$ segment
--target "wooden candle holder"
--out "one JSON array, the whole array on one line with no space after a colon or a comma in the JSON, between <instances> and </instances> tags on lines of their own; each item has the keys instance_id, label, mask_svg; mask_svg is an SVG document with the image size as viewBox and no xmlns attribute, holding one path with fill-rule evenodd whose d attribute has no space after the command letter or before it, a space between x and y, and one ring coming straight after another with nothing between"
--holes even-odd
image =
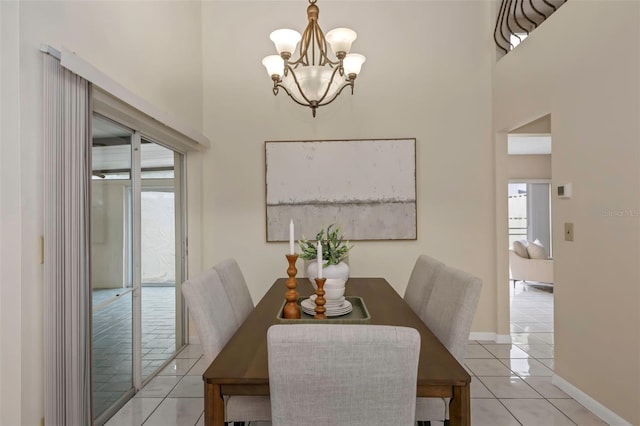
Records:
<instances>
[{"instance_id":1,"label":"wooden candle holder","mask_svg":"<svg viewBox=\"0 0 640 426\"><path fill-rule=\"evenodd\" d=\"M325 316L326 309L324 306L326 302L323 296L324 296L325 292L323 288L326 278L314 278L317 285L315 304L316 304L314 319L326 319L326 314Z\"/></svg>"},{"instance_id":2,"label":"wooden candle holder","mask_svg":"<svg viewBox=\"0 0 640 426\"><path fill-rule=\"evenodd\" d=\"M298 255L296 254L287 254L286 257L289 264L287 271L288 277L286 284L288 289L285 294L285 298L287 301L283 310L283 316L287 319L301 319L301 313L300 308L297 303L298 297L298 292L296 291L297 285L297 281L295 277L297 273L295 265Z\"/></svg>"}]
</instances>

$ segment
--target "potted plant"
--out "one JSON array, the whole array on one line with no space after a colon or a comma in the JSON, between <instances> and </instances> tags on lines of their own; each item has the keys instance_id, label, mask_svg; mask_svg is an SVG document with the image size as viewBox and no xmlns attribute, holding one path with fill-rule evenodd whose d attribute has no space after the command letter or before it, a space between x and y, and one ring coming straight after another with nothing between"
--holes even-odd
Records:
<instances>
[{"instance_id":1,"label":"potted plant","mask_svg":"<svg viewBox=\"0 0 640 426\"><path fill-rule=\"evenodd\" d=\"M309 279L315 287L315 279L317 276L317 241L321 242L322 249L323 271L323 276L328 279L337 278L347 280L349 276L349 266L344 262L353 246L349 244L349 240L345 241L339 226L332 224L325 229L321 229L316 235L315 240L307 240L303 235L302 239L298 241L301 252L299 256L303 259L311 261L307 267L307 275Z\"/></svg>"}]
</instances>

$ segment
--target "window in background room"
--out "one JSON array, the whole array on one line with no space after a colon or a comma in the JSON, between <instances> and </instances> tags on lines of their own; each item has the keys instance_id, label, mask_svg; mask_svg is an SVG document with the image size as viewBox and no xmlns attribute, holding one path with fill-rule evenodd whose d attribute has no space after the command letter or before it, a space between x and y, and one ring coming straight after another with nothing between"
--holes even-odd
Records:
<instances>
[{"instance_id":1,"label":"window in background room","mask_svg":"<svg viewBox=\"0 0 640 426\"><path fill-rule=\"evenodd\" d=\"M513 242L519 240L527 238L527 185L524 183L510 183L508 186L508 215L509 237L509 247L513 247Z\"/></svg>"},{"instance_id":2,"label":"window in background room","mask_svg":"<svg viewBox=\"0 0 640 426\"><path fill-rule=\"evenodd\" d=\"M508 188L508 205L509 247L511 247L516 240L526 239L530 241L539 240L545 248L549 257L552 257L551 232L551 226L550 183L522 183L509 183Z\"/></svg>"}]
</instances>

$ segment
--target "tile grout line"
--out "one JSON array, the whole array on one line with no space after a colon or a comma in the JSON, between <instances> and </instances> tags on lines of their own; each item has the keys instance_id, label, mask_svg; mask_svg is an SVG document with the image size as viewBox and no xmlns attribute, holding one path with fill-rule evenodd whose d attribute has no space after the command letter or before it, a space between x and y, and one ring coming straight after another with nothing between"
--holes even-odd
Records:
<instances>
[{"instance_id":1,"label":"tile grout line","mask_svg":"<svg viewBox=\"0 0 640 426\"><path fill-rule=\"evenodd\" d=\"M513 330L510 334L515 334L524 333L535 336L538 333L543 333L552 334L555 332L535 331L527 331L521 326L523 323L532 325L545 324L546 322L540 321L532 314L539 315L543 315L551 317L551 324L553 324L553 309L541 309L536 306L525 308L528 312L522 316L528 321L519 320L515 322L511 320L509 325L523 329L523 332L514 333ZM577 424L571 417L550 401L551 398L546 397L526 381L524 377L516 373L510 369L515 375L523 381L540 396L545 401L558 411L573 424ZM526 344L511 343L513 345L527 353L528 357L522 359L532 359L543 365L550 370L555 373L555 370L540 360L542 359L551 359L555 360L555 352L551 358L545 358L534 356L522 347ZM536 343L526 342L530 350L532 345L540 344L551 346L555 346L555 336L553 336L553 343ZM511 410L509 410L499 397L497 398L501 405L520 423L520 421ZM478 342L481 346L502 363L499 358L489 351L482 343ZM512 307L512 313L518 309L522 312L523 307ZM547 377L545 376L528 376L531 377ZM491 394L495 396L492 391L487 388ZM524 302L518 305L528 305ZM535 299L543 299L536 296ZM510 294L511 299L514 294ZM515 359L510 357L510 360Z\"/></svg>"},{"instance_id":2,"label":"tile grout line","mask_svg":"<svg viewBox=\"0 0 640 426\"><path fill-rule=\"evenodd\" d=\"M523 382L533 391L541 397L539 398L498 398L495 393L482 381L482 377L507 377L505 376L475 376L487 389L494 397L521 426L523 424L514 413L503 403L502 399L525 399L544 400L557 410L573 424L577 426L577 423L561 410L546 397L526 381L525 378L518 374L513 370L509 369L513 375L518 377ZM486 359L495 359L502 363L499 358L488 350L481 342L477 343L490 353L494 358L483 358ZM529 357L539 362L538 358L531 356ZM528 376L531 377L548 377L546 376ZM515 358L518 359L528 359L526 358ZM514 359L513 357L508 359Z\"/></svg>"},{"instance_id":3,"label":"tile grout line","mask_svg":"<svg viewBox=\"0 0 640 426\"><path fill-rule=\"evenodd\" d=\"M174 357L173 360L182 359L194 359L196 360L192 366L182 375L172 375L160 376L159 374L154 377L154 379L158 377L181 377L171 389L167 393L160 402L151 412L144 420L140 425L143 426L152 416L162 404L165 400L169 398L169 394L171 393L184 377L188 375L189 371L195 367L198 362L204 355L200 355L198 359L192 358L180 358ZM195 426L202 416L202 413L196 421ZM143 396L138 398L144 398ZM186 345L185 347L185 348L189 345ZM139 390L142 391L142 389Z\"/></svg>"},{"instance_id":4,"label":"tile grout line","mask_svg":"<svg viewBox=\"0 0 640 426\"><path fill-rule=\"evenodd\" d=\"M533 391L541 397L539 398L498 398L494 392L482 381L482 377L508 377L506 376L475 376L485 387L490 394L494 396L494 397L520 425L522 425L522 423L514 413L503 403L502 399L531 399L538 400L540 399L545 401L558 411L572 423L577 426L577 423L561 410L546 397L525 380L521 375L510 369L508 370L521 380ZM499 358L485 347L479 340L475 342L491 354L493 358L474 358L477 359L493 359L497 360L503 364ZM539 359L527 353L530 358L539 362ZM527 358L508 358L511 359L529 359ZM548 377L546 376L528 376L531 377ZM507 344L515 346L520 347L516 344ZM552 371L550 368L544 365ZM508 368L505 364L506 369ZM535 333L528 333L533 334Z\"/></svg>"}]
</instances>

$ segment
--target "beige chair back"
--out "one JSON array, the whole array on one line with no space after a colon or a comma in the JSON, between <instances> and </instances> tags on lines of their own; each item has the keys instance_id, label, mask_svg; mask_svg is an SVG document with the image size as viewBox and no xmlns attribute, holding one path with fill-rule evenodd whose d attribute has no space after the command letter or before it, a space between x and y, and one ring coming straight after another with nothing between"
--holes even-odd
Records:
<instances>
[{"instance_id":1,"label":"beige chair back","mask_svg":"<svg viewBox=\"0 0 640 426\"><path fill-rule=\"evenodd\" d=\"M302 324L298 325L273 325L268 332L268 353L272 422L273 426L326 425L375 426L413 426L415 421L417 369L420 346L420 335L415 329L405 327L335 324Z\"/></svg>"},{"instance_id":2,"label":"beige chair back","mask_svg":"<svg viewBox=\"0 0 640 426\"><path fill-rule=\"evenodd\" d=\"M246 318L252 311L254 307L245 279L236 260L230 258L220 262L213 267L219 275L232 307L238 327L242 324Z\"/></svg>"},{"instance_id":3,"label":"beige chair back","mask_svg":"<svg viewBox=\"0 0 640 426\"><path fill-rule=\"evenodd\" d=\"M210 269L182 284L182 290L190 315L196 326L205 357L212 362L220 351L235 332L238 326L231 303L218 273L215 269Z\"/></svg>"},{"instance_id":4,"label":"beige chair back","mask_svg":"<svg viewBox=\"0 0 640 426\"><path fill-rule=\"evenodd\" d=\"M436 259L426 255L420 255L417 259L414 266L404 295L404 299L407 303L417 315L422 316L427 304L437 276L441 270L446 266L443 263Z\"/></svg>"},{"instance_id":5,"label":"beige chair back","mask_svg":"<svg viewBox=\"0 0 640 426\"><path fill-rule=\"evenodd\" d=\"M459 362L463 363L472 322L477 308L483 282L478 278L466 272L447 266L438 275L425 310L421 318L430 329L447 348Z\"/></svg>"}]
</instances>

